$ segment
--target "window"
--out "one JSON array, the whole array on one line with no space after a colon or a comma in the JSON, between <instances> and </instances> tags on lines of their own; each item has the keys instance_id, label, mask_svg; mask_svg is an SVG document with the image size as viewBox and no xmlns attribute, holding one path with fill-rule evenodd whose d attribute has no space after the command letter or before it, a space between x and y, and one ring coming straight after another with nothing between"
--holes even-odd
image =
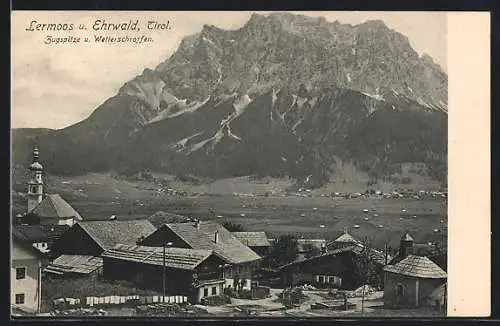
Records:
<instances>
[{"instance_id":1,"label":"window","mask_svg":"<svg viewBox=\"0 0 500 326\"><path fill-rule=\"evenodd\" d=\"M204 295L205 297L208 296L208 288L204 288Z\"/></svg>"},{"instance_id":2,"label":"window","mask_svg":"<svg viewBox=\"0 0 500 326\"><path fill-rule=\"evenodd\" d=\"M323 276L319 276L318 281L320 282L318 283L323 283L324 281L324 280Z\"/></svg>"},{"instance_id":3,"label":"window","mask_svg":"<svg viewBox=\"0 0 500 326\"><path fill-rule=\"evenodd\" d=\"M17 268L16 269L16 280L25 279L26 277L26 268L24 267L19 267Z\"/></svg>"},{"instance_id":4,"label":"window","mask_svg":"<svg viewBox=\"0 0 500 326\"><path fill-rule=\"evenodd\" d=\"M396 287L396 292L398 296L403 296L404 292L404 286L402 284L398 284Z\"/></svg>"},{"instance_id":5,"label":"window","mask_svg":"<svg viewBox=\"0 0 500 326\"><path fill-rule=\"evenodd\" d=\"M217 288L216 287L212 287L212 295L216 295L217 293Z\"/></svg>"},{"instance_id":6,"label":"window","mask_svg":"<svg viewBox=\"0 0 500 326\"><path fill-rule=\"evenodd\" d=\"M16 294L15 297L15 303L18 304L24 304L25 302L25 295L23 294Z\"/></svg>"}]
</instances>

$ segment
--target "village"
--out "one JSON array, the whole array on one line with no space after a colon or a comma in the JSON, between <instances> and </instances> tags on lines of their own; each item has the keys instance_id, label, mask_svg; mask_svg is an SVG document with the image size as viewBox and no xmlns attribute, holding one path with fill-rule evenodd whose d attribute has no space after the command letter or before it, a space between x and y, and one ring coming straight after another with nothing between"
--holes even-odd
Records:
<instances>
[{"instance_id":1,"label":"village","mask_svg":"<svg viewBox=\"0 0 500 326\"><path fill-rule=\"evenodd\" d=\"M395 316L445 316L447 287L446 252L443 243L418 243L410 231L401 232L398 248L375 248L368 237L355 238L346 227L341 233L332 235L334 240L298 238L292 235L271 238L266 233L243 230L239 224L217 220L203 220L171 213L161 212L145 219L122 219L114 215L105 220L88 220L80 214L58 194L48 194L44 192L43 172L39 150L34 148L32 163L29 167L31 178L27 186L27 212L12 222L11 301L12 314L16 316L68 316L248 317Z\"/></svg>"}]
</instances>

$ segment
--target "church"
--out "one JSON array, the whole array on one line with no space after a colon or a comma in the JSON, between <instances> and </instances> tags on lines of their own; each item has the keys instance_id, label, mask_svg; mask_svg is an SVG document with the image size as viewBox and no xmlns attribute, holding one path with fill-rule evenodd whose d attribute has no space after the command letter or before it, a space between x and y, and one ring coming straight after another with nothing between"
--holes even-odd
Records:
<instances>
[{"instance_id":1,"label":"church","mask_svg":"<svg viewBox=\"0 0 500 326\"><path fill-rule=\"evenodd\" d=\"M30 179L28 183L27 196L27 210L26 214L22 219L23 224L48 226L63 225L72 226L75 222L83 220L78 212L58 194L45 194L43 188L43 167L39 161L39 152L36 146L33 152L33 160L29 167L30 173Z\"/></svg>"}]
</instances>

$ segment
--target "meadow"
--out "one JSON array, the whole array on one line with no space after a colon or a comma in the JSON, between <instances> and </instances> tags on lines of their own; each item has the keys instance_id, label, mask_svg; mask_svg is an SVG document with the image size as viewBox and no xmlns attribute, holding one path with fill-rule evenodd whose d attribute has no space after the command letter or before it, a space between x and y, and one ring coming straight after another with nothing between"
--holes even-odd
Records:
<instances>
[{"instance_id":1,"label":"meadow","mask_svg":"<svg viewBox=\"0 0 500 326\"><path fill-rule=\"evenodd\" d=\"M266 231L269 237L276 237L283 234L293 234L299 237L333 239L342 233L345 228L354 236L360 239L367 236L374 246L381 247L385 245L397 246L399 239L405 231L411 232L418 242L425 243L432 241L445 241L447 228L446 204L441 200L389 199L336 199L320 197L254 197L244 198L233 196L204 196L200 197L170 197L138 200L116 201L73 201L72 205L88 220L108 219L113 214L119 219L130 219L145 218L158 211L163 211L198 218L202 220L212 220L229 221L243 225L247 231Z\"/></svg>"}]
</instances>

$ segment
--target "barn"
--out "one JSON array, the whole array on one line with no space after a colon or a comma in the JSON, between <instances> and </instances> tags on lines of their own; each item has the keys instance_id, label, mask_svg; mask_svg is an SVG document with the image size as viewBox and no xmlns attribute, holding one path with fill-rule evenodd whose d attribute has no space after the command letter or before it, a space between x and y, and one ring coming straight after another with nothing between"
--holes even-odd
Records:
<instances>
[{"instance_id":1,"label":"barn","mask_svg":"<svg viewBox=\"0 0 500 326\"><path fill-rule=\"evenodd\" d=\"M65 232L54 245L54 251L59 255L73 255L100 256L103 252L119 243L124 244L135 244L142 237L146 237L152 233L157 229L147 220L109 220L105 221L84 221L78 222Z\"/></svg>"},{"instance_id":2,"label":"barn","mask_svg":"<svg viewBox=\"0 0 500 326\"><path fill-rule=\"evenodd\" d=\"M204 297L216 295L220 295L223 291L224 282L222 269L225 261L209 250L201 250L167 247L150 247L134 245L118 244L102 253L103 263L103 275L106 280L122 280L134 283L138 287L155 290L161 294L165 285L165 295L180 295L187 296L192 303L198 303Z\"/></svg>"},{"instance_id":3,"label":"barn","mask_svg":"<svg viewBox=\"0 0 500 326\"><path fill-rule=\"evenodd\" d=\"M168 242L172 242L172 247L193 249L210 250L220 257L224 259L227 265L224 270L224 275L226 279L226 283L225 287L230 287L244 289L250 289L252 285L252 274L260 265L261 257L247 246L242 243L230 232L219 223L215 221L196 221L194 222L176 223L164 224L154 232L139 242L140 245L156 247L159 247Z\"/></svg>"}]
</instances>

